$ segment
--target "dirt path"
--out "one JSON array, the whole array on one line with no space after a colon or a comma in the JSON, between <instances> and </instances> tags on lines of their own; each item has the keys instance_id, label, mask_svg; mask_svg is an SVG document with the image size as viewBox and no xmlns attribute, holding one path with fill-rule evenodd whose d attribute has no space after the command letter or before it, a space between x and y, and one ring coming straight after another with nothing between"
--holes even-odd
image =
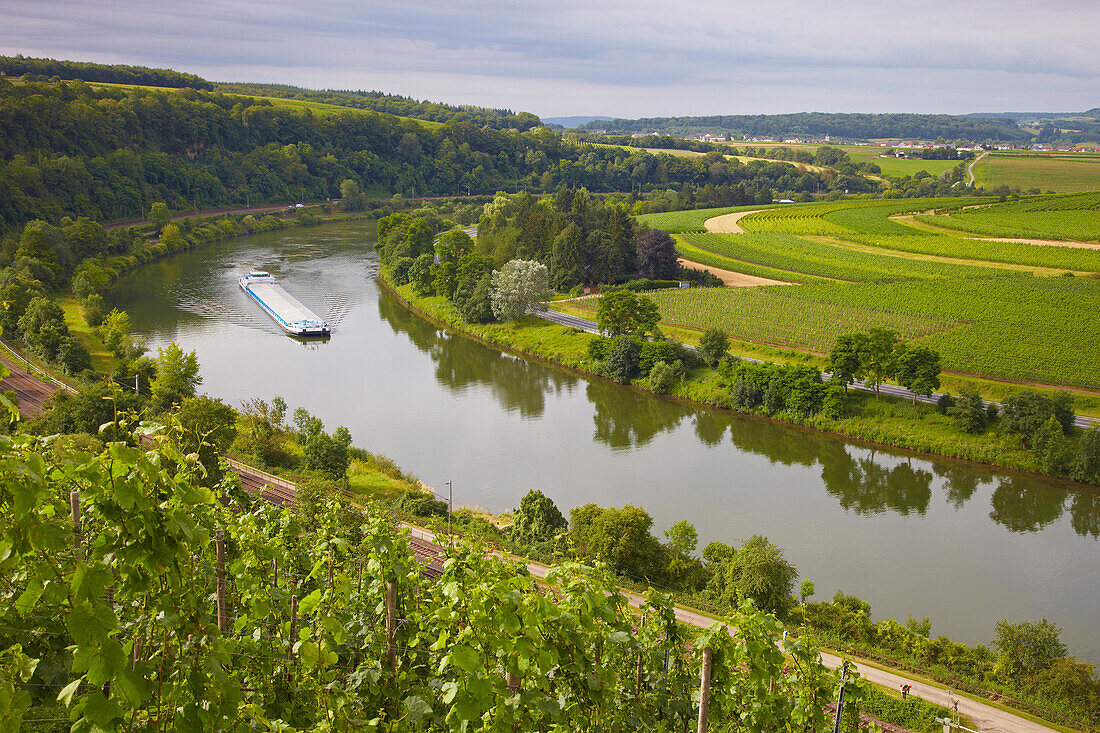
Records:
<instances>
[{"instance_id":1,"label":"dirt path","mask_svg":"<svg viewBox=\"0 0 1100 733\"><path fill-rule=\"evenodd\" d=\"M727 287L753 287L771 285L791 285L792 283L726 270L701 264L682 257L678 261L684 268L701 269L716 275Z\"/></svg>"},{"instance_id":2,"label":"dirt path","mask_svg":"<svg viewBox=\"0 0 1100 733\"><path fill-rule=\"evenodd\" d=\"M737 223L741 218L756 213L763 210L751 210L722 215L705 220L704 226L707 231L713 233L746 233Z\"/></svg>"},{"instance_id":3,"label":"dirt path","mask_svg":"<svg viewBox=\"0 0 1100 733\"><path fill-rule=\"evenodd\" d=\"M969 178L968 186L973 186L975 182L974 166L987 155L988 155L989 151L984 151L969 164L967 170Z\"/></svg>"}]
</instances>

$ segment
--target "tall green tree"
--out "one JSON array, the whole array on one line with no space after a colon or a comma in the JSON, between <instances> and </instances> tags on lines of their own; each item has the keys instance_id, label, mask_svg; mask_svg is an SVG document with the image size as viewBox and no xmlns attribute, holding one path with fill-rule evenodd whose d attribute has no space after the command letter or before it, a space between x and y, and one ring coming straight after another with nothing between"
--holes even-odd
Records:
<instances>
[{"instance_id":1,"label":"tall green tree","mask_svg":"<svg viewBox=\"0 0 1100 733\"><path fill-rule=\"evenodd\" d=\"M833 381L844 386L845 392L848 385L854 380L862 377L864 368L864 352L867 347L867 338L865 334L859 333L851 333L838 335L829 354L828 367Z\"/></svg>"},{"instance_id":2,"label":"tall green tree","mask_svg":"<svg viewBox=\"0 0 1100 733\"><path fill-rule=\"evenodd\" d=\"M880 396L880 388L882 383L896 375L898 357L903 347L898 338L897 332L891 329L876 327L868 331L865 346L861 353L861 366L865 373L867 385L875 387L876 396Z\"/></svg>"},{"instance_id":3,"label":"tall green tree","mask_svg":"<svg viewBox=\"0 0 1100 733\"><path fill-rule=\"evenodd\" d=\"M940 385L940 375L942 368L942 361L938 352L926 347L918 346L904 350L897 361L896 378L899 384L913 392L913 404L916 404L916 395L930 396Z\"/></svg>"},{"instance_id":4,"label":"tall green tree","mask_svg":"<svg viewBox=\"0 0 1100 733\"><path fill-rule=\"evenodd\" d=\"M627 289L619 289L605 292L599 296L597 307L597 323L600 331L611 337L626 334L643 335L653 330L660 319L659 309L654 301Z\"/></svg>"},{"instance_id":5,"label":"tall green tree","mask_svg":"<svg viewBox=\"0 0 1100 733\"><path fill-rule=\"evenodd\" d=\"M199 373L199 364L195 350L185 353L177 343L171 342L165 347L160 347L155 362L156 372L151 386L152 400L154 409L165 410L179 404L186 398L195 396L196 390L202 379Z\"/></svg>"}]
</instances>

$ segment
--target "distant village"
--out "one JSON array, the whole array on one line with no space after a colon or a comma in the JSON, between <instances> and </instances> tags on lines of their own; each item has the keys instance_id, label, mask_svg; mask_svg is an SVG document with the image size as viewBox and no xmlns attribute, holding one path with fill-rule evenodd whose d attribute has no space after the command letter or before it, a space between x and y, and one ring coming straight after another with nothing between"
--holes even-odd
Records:
<instances>
[{"instance_id":1,"label":"distant village","mask_svg":"<svg viewBox=\"0 0 1100 733\"><path fill-rule=\"evenodd\" d=\"M873 147L892 147L894 157L906 158L916 151L934 149L953 149L961 153L976 153L988 150L1082 153L1100 153L1100 146L1054 146L1037 143L1001 143L985 146L974 143L955 145L948 143L909 141L901 141L893 143L873 142L854 140L834 140L827 134L823 137L777 137L773 136L745 137L736 137L728 134L701 133L682 136L682 139L707 143L735 142L746 143L799 144L821 145L838 144ZM656 135L666 135L661 132L654 130L630 133L632 138L643 138ZM591 132L596 135L609 134L606 129L596 129ZM1070 129L1063 132L1075 132Z\"/></svg>"}]
</instances>

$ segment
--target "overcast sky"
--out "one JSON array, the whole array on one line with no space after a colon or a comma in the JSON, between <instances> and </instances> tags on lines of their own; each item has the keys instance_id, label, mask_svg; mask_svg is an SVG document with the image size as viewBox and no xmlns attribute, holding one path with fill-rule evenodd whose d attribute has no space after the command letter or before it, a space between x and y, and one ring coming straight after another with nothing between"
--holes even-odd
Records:
<instances>
[{"instance_id":1,"label":"overcast sky","mask_svg":"<svg viewBox=\"0 0 1100 733\"><path fill-rule=\"evenodd\" d=\"M241 0L0 0L0 49L2 53L173 68L220 81L282 82L314 88L373 89L436 101L526 110L544 116L601 114L622 117L827 111L898 112L1079 111L1100 105L1100 0L906 0L725 0L567 0L535 2L492 0L315 0L248 2Z\"/></svg>"}]
</instances>

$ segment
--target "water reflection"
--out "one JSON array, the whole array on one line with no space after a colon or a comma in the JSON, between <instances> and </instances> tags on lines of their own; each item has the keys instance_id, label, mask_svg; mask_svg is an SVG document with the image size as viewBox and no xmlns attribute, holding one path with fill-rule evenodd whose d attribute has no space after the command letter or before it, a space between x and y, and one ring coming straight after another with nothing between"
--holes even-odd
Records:
<instances>
[{"instance_id":1,"label":"water reflection","mask_svg":"<svg viewBox=\"0 0 1100 733\"><path fill-rule=\"evenodd\" d=\"M626 389L611 383L593 380L586 385L586 395L595 408L593 419L595 427L593 438L616 450L634 449L648 445L658 433L675 430L693 411L685 406L654 398L646 394Z\"/></svg>"},{"instance_id":2,"label":"water reflection","mask_svg":"<svg viewBox=\"0 0 1100 733\"><path fill-rule=\"evenodd\" d=\"M1056 485L1038 483L1031 479L1021 476L1001 478L991 498L992 510L989 518L1015 532L1033 532L1053 523L1063 515L1068 490Z\"/></svg>"},{"instance_id":3,"label":"water reflection","mask_svg":"<svg viewBox=\"0 0 1100 733\"><path fill-rule=\"evenodd\" d=\"M545 412L547 395L570 391L576 386L578 378L566 372L551 369L487 348L469 339L440 330L402 306L393 297L379 297L379 314L395 333L405 334L418 349L429 355L435 364L434 374L437 382L457 394L472 386L486 386L501 406L528 419L540 418Z\"/></svg>"}]
</instances>

